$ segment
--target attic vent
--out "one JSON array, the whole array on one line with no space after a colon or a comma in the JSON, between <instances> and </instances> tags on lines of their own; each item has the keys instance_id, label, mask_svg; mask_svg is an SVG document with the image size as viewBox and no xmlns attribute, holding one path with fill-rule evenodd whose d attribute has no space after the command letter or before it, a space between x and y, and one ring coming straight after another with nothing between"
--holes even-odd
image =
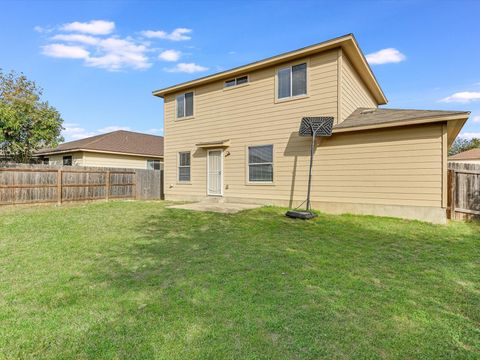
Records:
<instances>
[{"instance_id":1,"label":"attic vent","mask_svg":"<svg viewBox=\"0 0 480 360\"><path fill-rule=\"evenodd\" d=\"M373 113L377 110L375 109L367 109L362 111L361 110L361 114L368 114Z\"/></svg>"}]
</instances>

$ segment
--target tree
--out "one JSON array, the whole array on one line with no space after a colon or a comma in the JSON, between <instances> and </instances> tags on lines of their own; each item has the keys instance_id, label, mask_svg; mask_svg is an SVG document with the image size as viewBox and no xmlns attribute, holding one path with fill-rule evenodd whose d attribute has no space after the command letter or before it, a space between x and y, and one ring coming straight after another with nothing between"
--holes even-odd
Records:
<instances>
[{"instance_id":1,"label":"tree","mask_svg":"<svg viewBox=\"0 0 480 360\"><path fill-rule=\"evenodd\" d=\"M23 73L17 75L14 71L7 74L0 69L0 150L4 156L18 162L29 162L34 151L44 147L56 147L63 139L61 135L63 119L58 111L47 102L41 100L43 90L33 81L27 79Z\"/></svg>"},{"instance_id":2,"label":"tree","mask_svg":"<svg viewBox=\"0 0 480 360\"><path fill-rule=\"evenodd\" d=\"M480 148L480 140L479 138L475 138L469 139L459 137L454 142L449 150L448 155L451 156L461 152L469 150L475 148Z\"/></svg>"}]
</instances>

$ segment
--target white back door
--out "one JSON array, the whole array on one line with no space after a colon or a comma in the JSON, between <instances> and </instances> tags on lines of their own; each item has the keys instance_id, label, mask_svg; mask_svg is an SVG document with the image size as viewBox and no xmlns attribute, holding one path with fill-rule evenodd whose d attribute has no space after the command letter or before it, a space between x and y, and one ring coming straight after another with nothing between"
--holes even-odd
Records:
<instances>
[{"instance_id":1,"label":"white back door","mask_svg":"<svg viewBox=\"0 0 480 360\"><path fill-rule=\"evenodd\" d=\"M207 156L207 195L222 196L223 194L223 150L209 150Z\"/></svg>"}]
</instances>

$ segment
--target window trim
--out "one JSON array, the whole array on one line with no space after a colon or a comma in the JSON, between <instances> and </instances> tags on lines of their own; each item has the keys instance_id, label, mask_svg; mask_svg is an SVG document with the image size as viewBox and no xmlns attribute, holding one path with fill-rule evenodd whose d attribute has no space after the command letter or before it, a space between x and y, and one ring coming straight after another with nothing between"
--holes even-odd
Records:
<instances>
[{"instance_id":1,"label":"window trim","mask_svg":"<svg viewBox=\"0 0 480 360\"><path fill-rule=\"evenodd\" d=\"M310 67L310 58L303 59L293 62L287 63L280 65L275 68L275 81L274 92L275 90L274 99L274 103L279 103L297 100L301 99L305 99L309 97ZM291 79L290 84L291 94L292 92L293 82L292 71L292 67L301 64L306 64L306 94L299 95L280 98L278 96L278 89L279 85L278 72L283 69L290 68Z\"/></svg>"},{"instance_id":2,"label":"window trim","mask_svg":"<svg viewBox=\"0 0 480 360\"><path fill-rule=\"evenodd\" d=\"M195 90L190 90L182 93L179 93L175 94L174 98L175 104L175 113L174 113L176 122L177 121L181 121L185 120L192 119L195 117L196 109L196 95ZM185 101L185 94L187 94L188 93L192 93L193 95L193 115L189 116L178 117L178 111L177 113L178 108L178 104L177 99L178 96L183 95ZM184 111L185 114L186 109L186 105Z\"/></svg>"},{"instance_id":3,"label":"window trim","mask_svg":"<svg viewBox=\"0 0 480 360\"><path fill-rule=\"evenodd\" d=\"M62 166L73 166L73 155L65 155L63 156L62 157ZM65 158L70 158L71 162L71 164L70 165L66 165L65 162Z\"/></svg>"},{"instance_id":4,"label":"window trim","mask_svg":"<svg viewBox=\"0 0 480 360\"><path fill-rule=\"evenodd\" d=\"M177 177L176 175L177 183L180 184L191 184L192 176L192 152L189 150L185 150L187 151L178 151L177 154ZM180 170L179 172L180 167L188 167L190 168L190 176L189 180L180 180ZM182 157L179 155L183 153L188 153L189 155L190 161L190 165L188 166L183 165L183 166L180 165L180 158Z\"/></svg>"},{"instance_id":5,"label":"window trim","mask_svg":"<svg viewBox=\"0 0 480 360\"><path fill-rule=\"evenodd\" d=\"M230 78L224 81L223 84L223 90L225 91L239 88L250 84L250 77L247 73L247 75L237 76L233 78ZM247 82L241 84L237 84L237 80L238 78L242 78L245 77L247 78ZM234 80L235 80L235 85L234 85L227 87L225 86L226 82L230 81Z\"/></svg>"},{"instance_id":6,"label":"window trim","mask_svg":"<svg viewBox=\"0 0 480 360\"><path fill-rule=\"evenodd\" d=\"M147 159L147 170L155 170L155 166L154 165L153 169L149 169L148 166L149 162L158 162L159 166L159 169L156 171L162 170L162 161L159 159Z\"/></svg>"},{"instance_id":7,"label":"window trim","mask_svg":"<svg viewBox=\"0 0 480 360\"><path fill-rule=\"evenodd\" d=\"M255 143L253 144L247 144L245 148L246 150L246 157L245 161L246 165L246 172L245 185L249 185L254 186L258 185L261 186L274 186L276 183L276 175L275 166L276 162L275 149L275 143ZM260 147L263 146L272 146L272 163L271 161L272 169L272 181L250 181L250 176L249 149L252 147ZM260 163L263 164L271 164L269 163Z\"/></svg>"}]
</instances>

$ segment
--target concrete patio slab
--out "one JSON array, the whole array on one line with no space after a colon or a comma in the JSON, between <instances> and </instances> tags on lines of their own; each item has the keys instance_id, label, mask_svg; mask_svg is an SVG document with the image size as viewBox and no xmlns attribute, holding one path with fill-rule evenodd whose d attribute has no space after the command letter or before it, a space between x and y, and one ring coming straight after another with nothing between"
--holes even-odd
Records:
<instances>
[{"instance_id":1,"label":"concrete patio slab","mask_svg":"<svg viewBox=\"0 0 480 360\"><path fill-rule=\"evenodd\" d=\"M257 208L261 207L263 205L251 204L227 203L218 203L200 202L192 203L168 206L168 208L182 209L186 210L201 211L211 212L226 213L230 214L245 210Z\"/></svg>"}]
</instances>

